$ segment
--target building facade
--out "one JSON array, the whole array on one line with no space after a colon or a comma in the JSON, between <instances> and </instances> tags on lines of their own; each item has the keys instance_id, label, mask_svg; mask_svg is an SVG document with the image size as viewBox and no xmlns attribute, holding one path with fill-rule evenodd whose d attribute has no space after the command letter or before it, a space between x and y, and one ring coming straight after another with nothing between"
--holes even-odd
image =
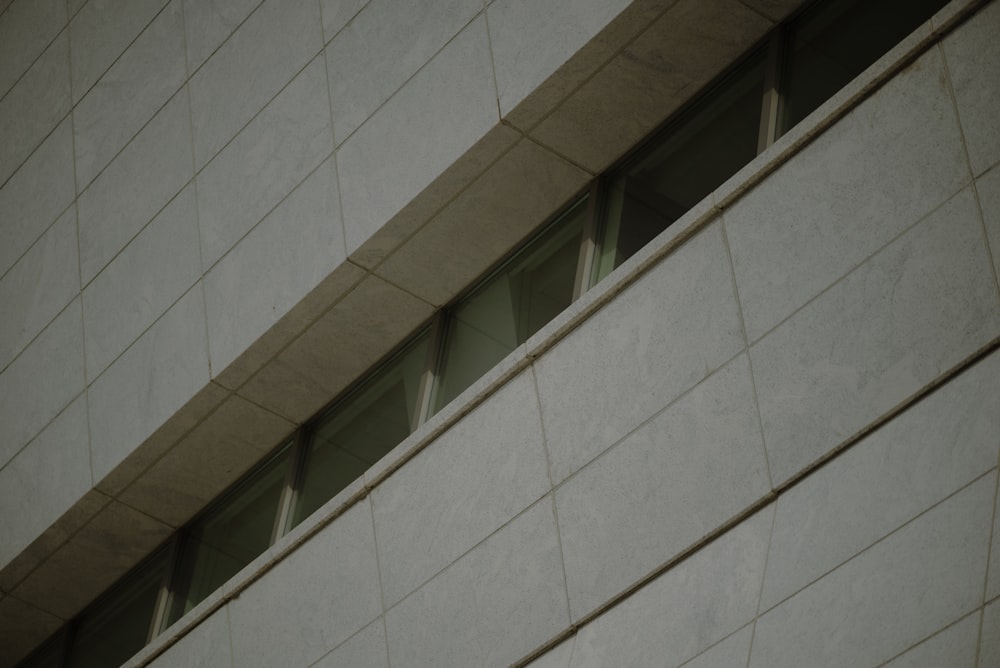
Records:
<instances>
[{"instance_id":1,"label":"building facade","mask_svg":"<svg viewBox=\"0 0 1000 668\"><path fill-rule=\"evenodd\" d=\"M804 3L798 0L0 0L0 664L34 666L473 666L1000 666L1000 284L1000 1Z\"/></svg>"}]
</instances>

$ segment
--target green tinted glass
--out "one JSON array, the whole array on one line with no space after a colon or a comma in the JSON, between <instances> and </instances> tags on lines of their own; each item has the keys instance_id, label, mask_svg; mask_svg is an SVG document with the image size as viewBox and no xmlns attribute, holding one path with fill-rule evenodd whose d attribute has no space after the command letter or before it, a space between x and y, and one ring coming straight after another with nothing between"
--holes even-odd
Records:
<instances>
[{"instance_id":1,"label":"green tinted glass","mask_svg":"<svg viewBox=\"0 0 1000 668\"><path fill-rule=\"evenodd\" d=\"M159 597L163 587L168 561L166 553L161 552L139 568L113 589L101 603L95 606L95 612L84 616L76 633L69 664L73 668L115 668L124 662L144 646L153 635L151 631Z\"/></svg>"},{"instance_id":2,"label":"green tinted glass","mask_svg":"<svg viewBox=\"0 0 1000 668\"><path fill-rule=\"evenodd\" d=\"M752 57L666 128L656 142L611 181L605 208L606 217L595 279L600 280L646 244L756 156L765 74L765 53L761 52Z\"/></svg>"},{"instance_id":3,"label":"green tinted glass","mask_svg":"<svg viewBox=\"0 0 1000 668\"><path fill-rule=\"evenodd\" d=\"M434 401L435 410L440 409L564 309L573 301L583 228L589 211L583 199L506 264L469 297L453 309L448 320L443 360Z\"/></svg>"},{"instance_id":4,"label":"green tinted glass","mask_svg":"<svg viewBox=\"0 0 1000 668\"><path fill-rule=\"evenodd\" d=\"M342 402L333 407L319 423L312 436L308 452L304 477L300 485L292 521L297 524L361 475L390 450L410 434L414 426L421 380L427 356L428 337L425 333L389 362Z\"/></svg>"},{"instance_id":5,"label":"green tinted glass","mask_svg":"<svg viewBox=\"0 0 1000 668\"><path fill-rule=\"evenodd\" d=\"M211 510L192 526L184 546L180 571L181 581L176 593L170 616L171 623L191 609L267 548L274 538L278 511L291 460L291 445L286 445L263 466L233 489Z\"/></svg>"}]
</instances>

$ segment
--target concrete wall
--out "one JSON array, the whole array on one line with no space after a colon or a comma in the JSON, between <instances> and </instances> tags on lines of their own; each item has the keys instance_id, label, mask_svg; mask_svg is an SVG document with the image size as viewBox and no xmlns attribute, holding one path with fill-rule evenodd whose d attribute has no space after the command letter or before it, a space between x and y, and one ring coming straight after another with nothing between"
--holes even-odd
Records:
<instances>
[{"instance_id":1,"label":"concrete wall","mask_svg":"<svg viewBox=\"0 0 1000 668\"><path fill-rule=\"evenodd\" d=\"M1000 336L1000 188L998 2L947 33L974 3L958 0L556 320L368 473L140 654L135 663L206 665L506 664L555 647L539 665L622 663L705 662L876 665L916 646L900 664L948 655L989 666L1000 632L994 531L1000 425L998 356L985 356ZM577 191L799 3L768 2L420 3L267 0L250 3L13 1L0 17L0 182L2 334L0 372L0 616L5 657L17 657L71 616Z\"/></svg>"}]
</instances>

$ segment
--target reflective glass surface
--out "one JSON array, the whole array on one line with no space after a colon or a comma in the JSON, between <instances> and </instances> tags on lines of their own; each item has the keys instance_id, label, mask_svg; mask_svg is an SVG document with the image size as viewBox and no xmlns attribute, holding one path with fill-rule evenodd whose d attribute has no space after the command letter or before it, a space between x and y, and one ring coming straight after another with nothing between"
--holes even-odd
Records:
<instances>
[{"instance_id":1,"label":"reflective glass surface","mask_svg":"<svg viewBox=\"0 0 1000 668\"><path fill-rule=\"evenodd\" d=\"M293 521L297 524L361 475L391 449L409 435L414 427L420 384L427 356L428 337L425 333L388 363L347 398L333 407L319 422L312 435L302 480L296 500Z\"/></svg>"},{"instance_id":2,"label":"reflective glass surface","mask_svg":"<svg viewBox=\"0 0 1000 668\"><path fill-rule=\"evenodd\" d=\"M765 53L761 52L752 57L710 91L664 130L649 148L611 180L605 207L605 222L595 277L600 280L646 244L756 156L764 87Z\"/></svg>"},{"instance_id":3,"label":"reflective glass surface","mask_svg":"<svg viewBox=\"0 0 1000 668\"><path fill-rule=\"evenodd\" d=\"M127 660L147 643L152 636L151 630L160 592L163 587L168 561L165 551L161 552L115 587L94 609L94 613L84 616L76 633L69 663L70 668L115 668Z\"/></svg>"},{"instance_id":4,"label":"reflective glass surface","mask_svg":"<svg viewBox=\"0 0 1000 668\"><path fill-rule=\"evenodd\" d=\"M582 200L497 272L484 285L453 309L447 323L445 347L434 402L435 411L444 406L570 304L573 300L583 227L587 214L586 200Z\"/></svg>"},{"instance_id":5,"label":"reflective glass surface","mask_svg":"<svg viewBox=\"0 0 1000 668\"><path fill-rule=\"evenodd\" d=\"M789 44L785 70L781 79L782 103L779 114L779 134L787 131L854 78L946 4L946 0L833 0L818 4L806 12L790 26Z\"/></svg>"},{"instance_id":6,"label":"reflective glass surface","mask_svg":"<svg viewBox=\"0 0 1000 668\"><path fill-rule=\"evenodd\" d=\"M192 526L183 545L180 569L180 578L170 616L170 621L177 619L196 605L272 544L282 492L291 462L291 444L284 447L265 464L224 497L217 505Z\"/></svg>"}]
</instances>

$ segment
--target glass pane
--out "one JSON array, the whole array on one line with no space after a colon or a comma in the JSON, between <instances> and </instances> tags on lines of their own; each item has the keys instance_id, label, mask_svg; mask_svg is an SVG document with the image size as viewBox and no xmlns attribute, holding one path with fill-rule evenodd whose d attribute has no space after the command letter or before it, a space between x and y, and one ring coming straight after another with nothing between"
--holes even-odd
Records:
<instances>
[{"instance_id":1,"label":"glass pane","mask_svg":"<svg viewBox=\"0 0 1000 668\"><path fill-rule=\"evenodd\" d=\"M71 649L69 665L73 668L116 668L141 649L148 641L159 594L163 584L167 566L167 553L163 551L133 573L111 591L108 597L97 603L93 609L82 618Z\"/></svg>"},{"instance_id":2,"label":"glass pane","mask_svg":"<svg viewBox=\"0 0 1000 668\"><path fill-rule=\"evenodd\" d=\"M779 116L779 134L788 130L844 86L946 4L946 0L834 0L816 5L790 27L789 51L782 79L782 105Z\"/></svg>"},{"instance_id":3,"label":"glass pane","mask_svg":"<svg viewBox=\"0 0 1000 668\"><path fill-rule=\"evenodd\" d=\"M596 279L600 280L646 244L756 156L765 72L765 53L759 52L666 128L656 143L612 181L606 205L605 228L602 235L601 252L597 264Z\"/></svg>"},{"instance_id":4,"label":"glass pane","mask_svg":"<svg viewBox=\"0 0 1000 668\"><path fill-rule=\"evenodd\" d=\"M17 664L17 668L62 668L64 647L66 640L66 627L64 627L37 649L27 658Z\"/></svg>"},{"instance_id":5,"label":"glass pane","mask_svg":"<svg viewBox=\"0 0 1000 668\"><path fill-rule=\"evenodd\" d=\"M585 200L581 200L549 229L525 248L474 293L452 311L447 326L447 337L434 405L435 411L440 409L563 310L572 302L584 223L588 213Z\"/></svg>"},{"instance_id":6,"label":"glass pane","mask_svg":"<svg viewBox=\"0 0 1000 668\"><path fill-rule=\"evenodd\" d=\"M387 364L355 392L333 408L320 422L312 436L302 482L300 486L293 517L294 524L299 523L354 480L411 433L414 424L421 379L427 356L428 337L425 333Z\"/></svg>"},{"instance_id":7,"label":"glass pane","mask_svg":"<svg viewBox=\"0 0 1000 668\"><path fill-rule=\"evenodd\" d=\"M223 498L219 504L192 527L184 547L180 572L183 580L176 595L169 622L173 622L196 605L271 545L278 510L291 458L290 443L264 465Z\"/></svg>"}]
</instances>

